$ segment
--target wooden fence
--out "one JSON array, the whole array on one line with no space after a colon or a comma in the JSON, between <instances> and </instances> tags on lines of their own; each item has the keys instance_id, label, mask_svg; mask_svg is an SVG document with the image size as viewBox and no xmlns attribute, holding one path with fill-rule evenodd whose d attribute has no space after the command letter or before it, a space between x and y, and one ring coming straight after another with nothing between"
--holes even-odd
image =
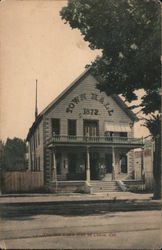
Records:
<instances>
[{"instance_id":1,"label":"wooden fence","mask_svg":"<svg viewBox=\"0 0 162 250\"><path fill-rule=\"evenodd\" d=\"M150 191L153 190L154 181L153 174L153 148L151 147L146 147L145 149L144 147L143 162L143 168L144 170L142 172L142 151L139 151L135 152L135 179L139 180L140 179L144 178L145 184L145 189Z\"/></svg>"},{"instance_id":2,"label":"wooden fence","mask_svg":"<svg viewBox=\"0 0 162 250\"><path fill-rule=\"evenodd\" d=\"M153 153L152 148L145 148L144 151L144 165L145 181L145 188L151 190L153 190L154 181L153 174Z\"/></svg>"},{"instance_id":3,"label":"wooden fence","mask_svg":"<svg viewBox=\"0 0 162 250\"><path fill-rule=\"evenodd\" d=\"M5 193L19 193L37 191L41 190L44 184L43 175L43 173L41 172L35 172L25 171L21 172L15 171L11 172L7 171L8 172L4 171L2 173L2 192Z\"/></svg>"}]
</instances>

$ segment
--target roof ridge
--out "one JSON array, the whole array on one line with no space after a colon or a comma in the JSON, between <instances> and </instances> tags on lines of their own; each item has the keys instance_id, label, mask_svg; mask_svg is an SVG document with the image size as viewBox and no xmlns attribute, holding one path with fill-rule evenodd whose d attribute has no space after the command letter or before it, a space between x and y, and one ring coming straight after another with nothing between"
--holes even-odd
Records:
<instances>
[{"instance_id":1,"label":"roof ridge","mask_svg":"<svg viewBox=\"0 0 162 250\"><path fill-rule=\"evenodd\" d=\"M84 76L85 76L85 75L90 69L90 67L89 67L85 70L83 71L85 72L83 72L65 88L56 98L52 101L51 102L48 106L47 104L47 107L42 110L39 115L41 116L42 115L48 111L49 107L50 109L52 105L53 106L66 92L72 88L75 84L76 83Z\"/></svg>"},{"instance_id":2,"label":"roof ridge","mask_svg":"<svg viewBox=\"0 0 162 250\"><path fill-rule=\"evenodd\" d=\"M41 120L44 114L50 110L53 106L54 105L56 105L66 93L70 90L77 84L78 84L81 79L86 76L87 73L90 72L91 67L87 67L89 68L85 69L83 73L82 73L63 90L57 97L38 114L37 118L34 122L29 130L27 137L27 141L28 140L34 129ZM130 110L127 104L116 94L112 95L110 95L118 105L119 104L120 106L129 117L134 121L138 121L138 119L134 112ZM97 77L98 82L100 82L100 81ZM94 78L96 78L93 74Z\"/></svg>"}]
</instances>

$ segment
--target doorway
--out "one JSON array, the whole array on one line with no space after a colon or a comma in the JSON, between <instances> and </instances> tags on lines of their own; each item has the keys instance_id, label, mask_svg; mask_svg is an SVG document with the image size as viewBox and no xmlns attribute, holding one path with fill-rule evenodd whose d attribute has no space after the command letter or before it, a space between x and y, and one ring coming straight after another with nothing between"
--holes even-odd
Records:
<instances>
[{"instance_id":1,"label":"doorway","mask_svg":"<svg viewBox=\"0 0 162 250\"><path fill-rule=\"evenodd\" d=\"M61 153L56 153L56 162L57 174L60 175L61 173Z\"/></svg>"},{"instance_id":2,"label":"doorway","mask_svg":"<svg viewBox=\"0 0 162 250\"><path fill-rule=\"evenodd\" d=\"M84 136L85 136L92 137L90 136L94 137L99 135L99 125L98 120L84 120L84 127L83 125L84 130L83 132Z\"/></svg>"},{"instance_id":3,"label":"doorway","mask_svg":"<svg viewBox=\"0 0 162 250\"><path fill-rule=\"evenodd\" d=\"M127 173L127 155L126 154L122 154L120 155L121 165L121 172L123 173Z\"/></svg>"},{"instance_id":4,"label":"doorway","mask_svg":"<svg viewBox=\"0 0 162 250\"><path fill-rule=\"evenodd\" d=\"M68 154L68 160L69 170L69 174L75 174L76 172L76 167L77 159L77 155L73 153L69 153L71 154Z\"/></svg>"},{"instance_id":5,"label":"doorway","mask_svg":"<svg viewBox=\"0 0 162 250\"><path fill-rule=\"evenodd\" d=\"M112 174L112 154L106 154L105 157L105 162L106 170L106 174Z\"/></svg>"},{"instance_id":6,"label":"doorway","mask_svg":"<svg viewBox=\"0 0 162 250\"><path fill-rule=\"evenodd\" d=\"M95 180L98 179L98 171L99 157L99 153L95 152L91 152L90 155L90 176L91 180Z\"/></svg>"},{"instance_id":7,"label":"doorway","mask_svg":"<svg viewBox=\"0 0 162 250\"><path fill-rule=\"evenodd\" d=\"M105 154L105 161L106 173L104 179L104 181L111 181L112 179L112 154Z\"/></svg>"}]
</instances>

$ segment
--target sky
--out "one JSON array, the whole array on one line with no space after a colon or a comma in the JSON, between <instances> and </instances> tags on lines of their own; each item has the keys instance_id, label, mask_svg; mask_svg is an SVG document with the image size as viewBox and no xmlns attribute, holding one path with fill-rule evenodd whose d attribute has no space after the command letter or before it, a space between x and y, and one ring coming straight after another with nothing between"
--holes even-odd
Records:
<instances>
[{"instance_id":1,"label":"sky","mask_svg":"<svg viewBox=\"0 0 162 250\"><path fill-rule=\"evenodd\" d=\"M40 112L60 93L76 78L84 71L85 65L93 61L100 51L93 51L90 49L78 30L72 30L68 24L64 24L59 14L62 7L66 6L67 2L63 0L4 0L0 2L0 31L1 35L0 42L0 56L1 60L0 67L0 139L5 140L7 137L12 138L17 137L25 139L29 129L34 121L35 103L35 82L38 78L38 112ZM138 124L135 127L135 136L138 137L146 136L148 133L146 129Z\"/></svg>"}]
</instances>

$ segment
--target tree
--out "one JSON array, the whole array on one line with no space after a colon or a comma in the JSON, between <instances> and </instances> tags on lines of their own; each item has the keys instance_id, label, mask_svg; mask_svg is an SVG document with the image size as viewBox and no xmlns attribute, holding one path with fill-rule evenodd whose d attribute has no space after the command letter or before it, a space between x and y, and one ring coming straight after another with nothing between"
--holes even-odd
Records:
<instances>
[{"instance_id":1,"label":"tree","mask_svg":"<svg viewBox=\"0 0 162 250\"><path fill-rule=\"evenodd\" d=\"M26 159L25 161L26 146L25 141L19 138L15 138L13 139L7 138L7 140L4 146L4 160L3 169L12 171L25 170L26 168Z\"/></svg>"},{"instance_id":2,"label":"tree","mask_svg":"<svg viewBox=\"0 0 162 250\"><path fill-rule=\"evenodd\" d=\"M0 140L0 196L2 193L2 166L4 166L4 142L3 144L2 140Z\"/></svg>"},{"instance_id":3,"label":"tree","mask_svg":"<svg viewBox=\"0 0 162 250\"><path fill-rule=\"evenodd\" d=\"M87 40L91 49L102 49L102 57L96 59L92 65L93 73L102 77L102 83L98 87L108 93L106 94L121 94L130 102L137 99L137 95L133 91L143 88L147 94L143 97L141 105L143 112L147 114L156 110L159 110L160 104L159 90L160 86L160 7L157 1L151 0L110 0L70 0L67 7L64 7L61 12L62 19L66 20L72 28L79 28L86 42ZM156 100L156 102L152 102L152 100Z\"/></svg>"},{"instance_id":4,"label":"tree","mask_svg":"<svg viewBox=\"0 0 162 250\"><path fill-rule=\"evenodd\" d=\"M150 131L154 137L155 130L153 133L154 128L159 128L158 132L156 131L160 139L160 126L157 125L159 121L158 115L154 114L160 112L160 64L160 47L161 43L160 36L160 3L156 0L102 0L69 0L67 7L64 7L60 12L62 19L69 23L72 28L78 28L84 37L84 40L89 42L89 47L92 49L102 49L102 56L97 58L91 65L91 71L95 76L100 78L99 85L97 86L101 91L105 91L108 95L115 94L122 94L126 101L130 102L137 99L136 90L142 89L146 92L138 105L131 106L134 108L139 107L141 111L144 115L154 115L154 121L150 119L150 123L156 124ZM160 168L160 164L155 164L156 168ZM147 122L144 124L150 129Z\"/></svg>"},{"instance_id":5,"label":"tree","mask_svg":"<svg viewBox=\"0 0 162 250\"><path fill-rule=\"evenodd\" d=\"M155 144L155 148L153 158L153 168L154 184L154 197L155 199L159 199L161 196L160 197L161 191L161 136L159 133L159 132L161 128L161 122L160 115L152 115L150 118L150 119L145 118L146 122L145 121L145 126L148 128L154 139Z\"/></svg>"}]
</instances>

